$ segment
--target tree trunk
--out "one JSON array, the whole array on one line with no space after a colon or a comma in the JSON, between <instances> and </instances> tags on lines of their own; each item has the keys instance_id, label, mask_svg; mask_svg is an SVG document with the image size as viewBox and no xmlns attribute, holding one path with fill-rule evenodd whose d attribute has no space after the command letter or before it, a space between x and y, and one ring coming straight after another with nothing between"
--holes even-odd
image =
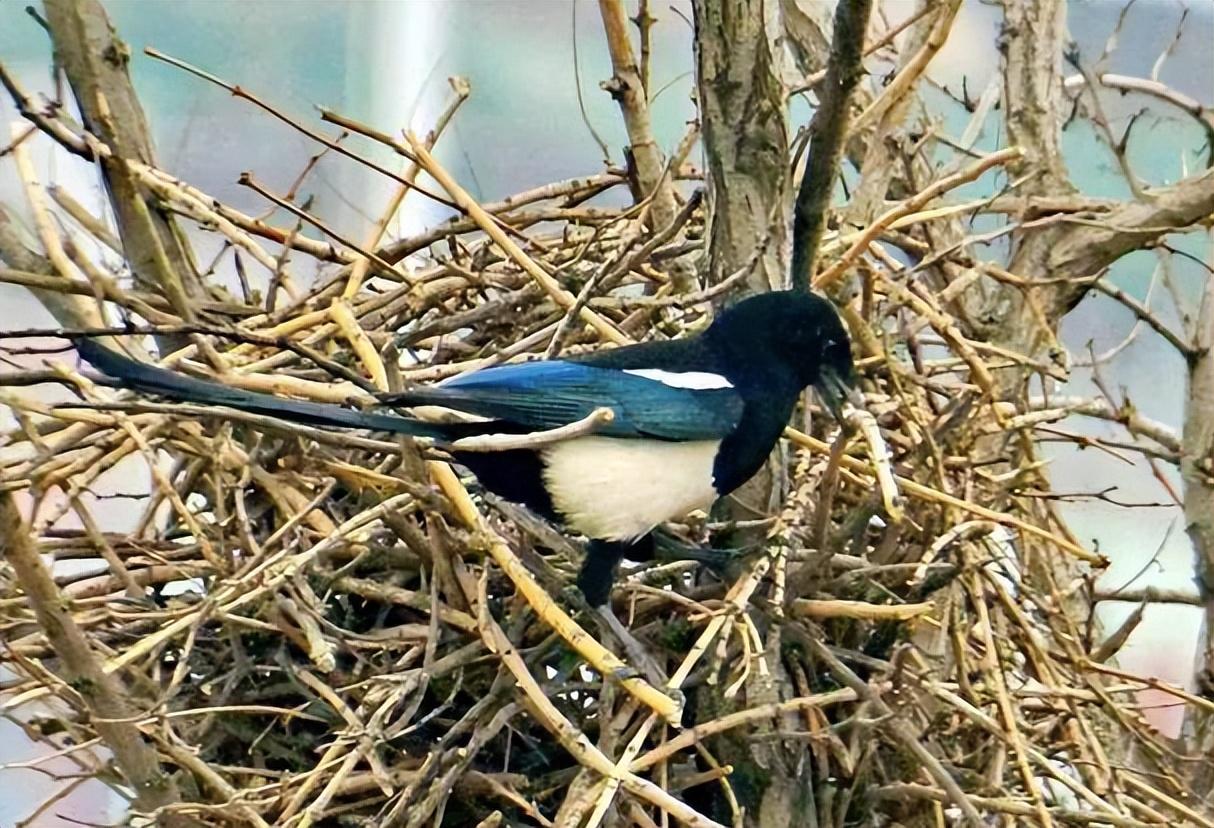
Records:
<instances>
[{"instance_id":1,"label":"tree trunk","mask_svg":"<svg viewBox=\"0 0 1214 828\"><path fill-rule=\"evenodd\" d=\"M1181 472L1184 483L1184 514L1188 533L1195 547L1201 594L1205 603L1205 638L1198 653L1198 672L1200 688L1207 698L1214 694L1214 599L1214 278L1207 278L1200 309L1195 344L1199 353L1190 363L1181 456ZM1187 754L1198 756L1214 756L1214 715L1194 708L1185 736ZM1209 797L1214 790L1214 767L1208 762L1192 763L1191 788Z\"/></svg>"},{"instance_id":2,"label":"tree trunk","mask_svg":"<svg viewBox=\"0 0 1214 828\"><path fill-rule=\"evenodd\" d=\"M707 285L716 285L749 264L757 251L762 250L735 297L785 287L788 277L787 215L792 203L788 156L785 91L766 26L770 3L763 0L705 0L694 3L697 82L707 177L709 232ZM728 734L713 741L713 751L719 760L734 767L730 782L751 826L783 826L798 824L810 803L803 798L812 787L808 746L792 741L753 741ZM743 708L781 700L781 691L792 684L782 664L778 631L771 629L765 656L772 673L764 678L752 673L741 693L726 699L722 685L702 686L694 697L696 720L707 721ZM735 494L730 507L735 518L767 514L774 478L771 464ZM730 820L727 804L717 792L711 809L719 820Z\"/></svg>"},{"instance_id":3,"label":"tree trunk","mask_svg":"<svg viewBox=\"0 0 1214 828\"><path fill-rule=\"evenodd\" d=\"M788 270L786 215L791 202L785 92L766 22L775 0L699 0L694 4L697 86L708 182L709 250L707 283L714 286L743 266L761 245L763 253L745 281L745 293L757 293L785 286Z\"/></svg>"}]
</instances>

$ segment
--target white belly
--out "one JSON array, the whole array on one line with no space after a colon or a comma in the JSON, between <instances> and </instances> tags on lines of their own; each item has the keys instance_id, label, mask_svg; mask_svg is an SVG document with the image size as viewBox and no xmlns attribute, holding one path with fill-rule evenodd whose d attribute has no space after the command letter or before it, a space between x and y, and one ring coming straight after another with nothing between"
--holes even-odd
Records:
<instances>
[{"instance_id":1,"label":"white belly","mask_svg":"<svg viewBox=\"0 0 1214 828\"><path fill-rule=\"evenodd\" d=\"M674 442L589 436L561 442L543 450L544 480L556 508L571 528L591 538L624 542L638 538L662 522L681 517L697 509L707 509L718 496L713 486L713 464L720 441Z\"/></svg>"}]
</instances>

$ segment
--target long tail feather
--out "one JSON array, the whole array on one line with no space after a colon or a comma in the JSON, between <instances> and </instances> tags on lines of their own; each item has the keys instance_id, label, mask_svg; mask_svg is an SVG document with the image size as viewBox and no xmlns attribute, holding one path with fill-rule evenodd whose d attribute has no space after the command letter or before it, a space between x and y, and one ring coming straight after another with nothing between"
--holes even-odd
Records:
<instances>
[{"instance_id":1,"label":"long tail feather","mask_svg":"<svg viewBox=\"0 0 1214 828\"><path fill-rule=\"evenodd\" d=\"M123 387L179 401L232 407L243 411L304 424L379 431L425 437L443 440L449 438L448 430L439 425L398 416L358 411L331 404L285 399L273 395L229 387L218 382L194 378L129 358L100 344L90 337L75 338L74 344L81 357L101 372L119 381Z\"/></svg>"}]
</instances>

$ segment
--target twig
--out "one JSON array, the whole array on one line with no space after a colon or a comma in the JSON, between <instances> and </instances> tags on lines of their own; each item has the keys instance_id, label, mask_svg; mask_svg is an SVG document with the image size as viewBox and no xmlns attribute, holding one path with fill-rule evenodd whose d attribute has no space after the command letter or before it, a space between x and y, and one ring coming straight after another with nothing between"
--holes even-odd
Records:
<instances>
[{"instance_id":1,"label":"twig","mask_svg":"<svg viewBox=\"0 0 1214 828\"><path fill-rule=\"evenodd\" d=\"M148 56L174 66L224 89L235 97L246 100L314 141L407 187L415 190L431 199L454 209L460 209L453 202L425 188L412 184L407 178L371 161L344 147L338 142L330 139L290 117L244 88L226 81L187 62L168 55L148 45L144 51Z\"/></svg>"},{"instance_id":2,"label":"twig","mask_svg":"<svg viewBox=\"0 0 1214 828\"><path fill-rule=\"evenodd\" d=\"M860 699L869 703L875 713L884 720L880 726L896 738L916 759L931 778L948 793L949 798L972 828L981 828L985 822L967 795L943 766L940 761L924 744L919 734L915 732L908 723L894 713L888 704L836 656L816 637L801 630L797 625L793 624L787 628L796 632L796 639L809 647L817 658L821 659L830 671L842 684L856 692Z\"/></svg>"},{"instance_id":3,"label":"twig","mask_svg":"<svg viewBox=\"0 0 1214 828\"><path fill-rule=\"evenodd\" d=\"M1101 566L1107 565L1107 559L1049 531L1009 514L999 512L939 491L902 476L894 476L899 488L913 496L945 504L982 518L1013 527L1050 541L1080 559ZM785 428L784 436L796 444L822 454L829 454L830 446L795 429ZM865 472L870 470L861 460L844 456L843 463L851 471Z\"/></svg>"},{"instance_id":4,"label":"twig","mask_svg":"<svg viewBox=\"0 0 1214 828\"><path fill-rule=\"evenodd\" d=\"M521 434L487 434L461 438L451 442L449 447L453 450L472 452L490 452L537 448L587 435L612 422L615 417L614 409L601 407L595 409L587 416L572 423L552 429Z\"/></svg>"},{"instance_id":5,"label":"twig","mask_svg":"<svg viewBox=\"0 0 1214 828\"><path fill-rule=\"evenodd\" d=\"M463 486L446 463L430 462L429 467L432 477L455 506L461 517L470 528L476 529L486 536L493 559L511 579L537 613L596 669L606 676L617 677L623 687L661 716L671 722L678 722L682 706L640 678L628 675L631 671L611 653L590 636L565 613L540 586L504 542L490 533Z\"/></svg>"},{"instance_id":6,"label":"twig","mask_svg":"<svg viewBox=\"0 0 1214 828\"><path fill-rule=\"evenodd\" d=\"M619 103L631 147L631 152L642 196L652 199L653 227L665 228L675 216L674 194L669 181L663 174L664 162L652 133L646 87L638 68L629 37L627 17L622 0L598 0L614 74L613 78L602 85Z\"/></svg>"},{"instance_id":7,"label":"twig","mask_svg":"<svg viewBox=\"0 0 1214 828\"><path fill-rule=\"evenodd\" d=\"M930 602L891 605L833 599L811 599L799 598L792 601L791 608L793 616L818 619L831 618L845 618L871 620L907 620L933 612L936 606Z\"/></svg>"},{"instance_id":8,"label":"twig","mask_svg":"<svg viewBox=\"0 0 1214 828\"><path fill-rule=\"evenodd\" d=\"M903 501L891 465L891 455L872 413L864 409L854 408L845 414L848 424L858 429L863 437L868 448L881 494L885 513L891 522L895 524L900 523L904 516Z\"/></svg>"},{"instance_id":9,"label":"twig","mask_svg":"<svg viewBox=\"0 0 1214 828\"><path fill-rule=\"evenodd\" d=\"M416 137L408 132L407 139L423 168L451 195L490 238L526 272L562 307L569 308L577 300L563 288L516 244L504 234L497 224L437 163ZM605 338L618 344L626 344L629 340L608 322L589 308L583 308L578 317L592 326Z\"/></svg>"},{"instance_id":10,"label":"twig","mask_svg":"<svg viewBox=\"0 0 1214 828\"><path fill-rule=\"evenodd\" d=\"M814 278L813 285L816 289L825 290L836 282L867 247L896 220L919 210L926 204L943 193L976 179L990 169L1023 157L1023 151L1015 146L991 154L958 172L937 181L919 193L884 213L864 231L861 237L829 268Z\"/></svg>"},{"instance_id":11,"label":"twig","mask_svg":"<svg viewBox=\"0 0 1214 828\"><path fill-rule=\"evenodd\" d=\"M266 199L310 224L348 248L356 252L364 258L373 262L386 272L394 274L406 283L414 282L414 277L371 251L362 248L354 242L338 233L323 222L303 209L272 193L257 181L251 173L245 172L239 177L239 183L250 188Z\"/></svg>"}]
</instances>

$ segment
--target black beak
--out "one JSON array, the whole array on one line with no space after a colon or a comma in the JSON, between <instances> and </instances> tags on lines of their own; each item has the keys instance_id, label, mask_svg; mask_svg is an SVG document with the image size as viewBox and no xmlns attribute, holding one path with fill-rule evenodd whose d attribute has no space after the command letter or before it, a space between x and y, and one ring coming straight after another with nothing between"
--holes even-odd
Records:
<instances>
[{"instance_id":1,"label":"black beak","mask_svg":"<svg viewBox=\"0 0 1214 828\"><path fill-rule=\"evenodd\" d=\"M823 366L818 380L814 385L820 400L838 422L844 422L844 406L848 403L858 407L863 407L863 401L857 390L851 386L850 382L832 367Z\"/></svg>"}]
</instances>

